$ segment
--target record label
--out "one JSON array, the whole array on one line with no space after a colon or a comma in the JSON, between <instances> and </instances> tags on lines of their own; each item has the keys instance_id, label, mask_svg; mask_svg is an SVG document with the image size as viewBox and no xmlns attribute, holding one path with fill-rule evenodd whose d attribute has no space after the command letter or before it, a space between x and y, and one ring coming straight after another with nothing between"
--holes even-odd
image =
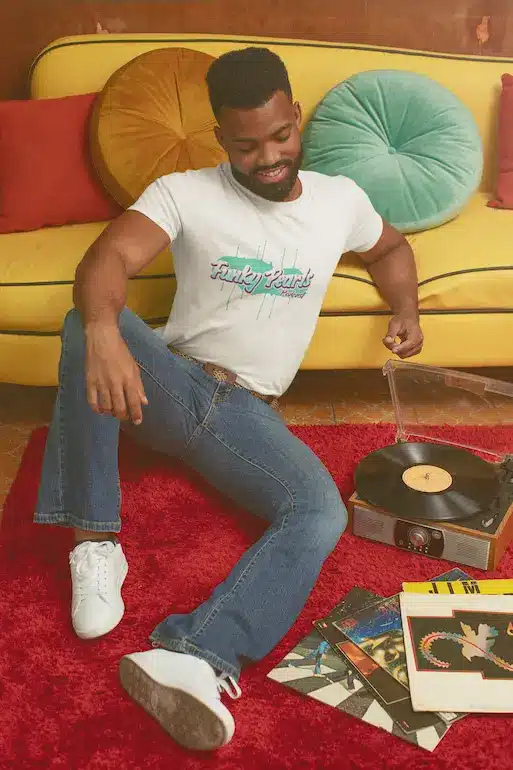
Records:
<instances>
[{"instance_id":1,"label":"record label","mask_svg":"<svg viewBox=\"0 0 513 770\"><path fill-rule=\"evenodd\" d=\"M416 465L406 469L402 475L403 482L411 489L423 492L440 492L444 491L450 487L453 481L451 474L443 468L437 466L424 464L422 465Z\"/></svg>"}]
</instances>

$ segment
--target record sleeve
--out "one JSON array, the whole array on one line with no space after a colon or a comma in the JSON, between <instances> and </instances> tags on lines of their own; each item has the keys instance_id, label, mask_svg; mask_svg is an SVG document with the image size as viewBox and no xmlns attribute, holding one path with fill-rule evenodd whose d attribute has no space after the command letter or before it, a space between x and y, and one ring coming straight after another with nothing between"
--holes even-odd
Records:
<instances>
[{"instance_id":1,"label":"record sleeve","mask_svg":"<svg viewBox=\"0 0 513 770\"><path fill-rule=\"evenodd\" d=\"M405 731L393 718L388 710L384 708L373 691L359 675L352 663L348 663L342 655L334 651L318 631L314 630L303 639L267 674L269 678L307 697L335 708L353 717L428 751L433 751L449 729L448 725L440 720L433 720L433 715L429 714L430 721L427 726ZM375 601L375 595L363 589L354 588L337 607L337 612L343 612L344 601L347 601L347 606L352 612L361 606L360 601ZM425 724L426 720L420 720L418 724ZM371 660L371 666L375 666Z\"/></svg>"},{"instance_id":2,"label":"record sleeve","mask_svg":"<svg viewBox=\"0 0 513 770\"><path fill-rule=\"evenodd\" d=\"M348 667L373 695L390 717L401 729L404 733L409 734L428 727L433 727L440 733L446 724L438 715L430 713L422 714L417 713L413 710L409 694L400 684L357 646L350 641L338 628L337 620L344 617L343 611L324 619L316 621L314 625L319 632L329 643L332 648L345 662ZM372 595L374 603L376 596Z\"/></svg>"},{"instance_id":3,"label":"record sleeve","mask_svg":"<svg viewBox=\"0 0 513 770\"><path fill-rule=\"evenodd\" d=\"M484 713L488 712L513 713L513 597L504 595L447 595L402 593L400 597L410 689L413 708L420 711L437 711L441 709Z\"/></svg>"},{"instance_id":4,"label":"record sleeve","mask_svg":"<svg viewBox=\"0 0 513 770\"><path fill-rule=\"evenodd\" d=\"M412 716L414 712L410 701L401 613L398 595L384 599L379 599L371 604L368 600L365 605L349 614L344 611L343 604L338 612L332 612L326 618L316 622L315 626L340 654L346 657L353 650L353 660L358 654L353 649L359 647L362 654L376 662L379 668L373 670L368 683L385 708L394 708L394 718L406 729L415 723ZM459 568L454 568L434 578L433 582L453 581L471 579L470 575ZM439 715L448 725L464 715L452 712L441 712ZM355 640L363 634L369 641L368 651ZM353 631L352 638L346 635L342 629L347 624ZM384 603L387 608L386 618L380 610L379 606ZM353 641L351 647L340 647L342 643ZM385 629L381 624L385 619Z\"/></svg>"},{"instance_id":5,"label":"record sleeve","mask_svg":"<svg viewBox=\"0 0 513 770\"><path fill-rule=\"evenodd\" d=\"M476 580L472 579L459 581L450 580L442 582L406 582L402 584L403 592L421 594L436 594L491 595L513 595L513 579L504 579Z\"/></svg>"}]
</instances>

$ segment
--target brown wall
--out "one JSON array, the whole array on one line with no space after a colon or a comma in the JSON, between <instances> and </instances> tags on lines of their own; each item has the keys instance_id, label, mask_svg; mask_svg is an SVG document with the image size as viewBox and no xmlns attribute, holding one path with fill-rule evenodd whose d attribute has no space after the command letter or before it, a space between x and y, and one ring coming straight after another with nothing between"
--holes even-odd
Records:
<instances>
[{"instance_id":1,"label":"brown wall","mask_svg":"<svg viewBox=\"0 0 513 770\"><path fill-rule=\"evenodd\" d=\"M25 97L28 68L31 61L44 46L60 36L92 33L96 31L123 32L183 32L241 34L306 38L328 41L350 42L447 52L513 57L513 0L321 0L317 3L310 0L159 0L151 2L126 2L119 0L96 2L88 0L0 0L0 99Z\"/></svg>"}]
</instances>

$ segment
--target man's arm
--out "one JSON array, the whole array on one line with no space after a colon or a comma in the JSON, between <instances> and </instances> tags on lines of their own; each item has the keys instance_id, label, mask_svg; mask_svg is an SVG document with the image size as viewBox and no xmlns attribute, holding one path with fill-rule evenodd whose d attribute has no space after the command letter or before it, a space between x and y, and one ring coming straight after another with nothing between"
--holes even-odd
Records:
<instances>
[{"instance_id":1,"label":"man's arm","mask_svg":"<svg viewBox=\"0 0 513 770\"><path fill-rule=\"evenodd\" d=\"M359 253L381 294L392 310L393 314L387 333L383 341L384 345L401 358L412 357L420 352L423 344L423 336L419 322L418 297L418 277L413 252L405 237L389 224L384 223L381 237L374 247L367 251ZM398 336L400 343L395 340Z\"/></svg>"},{"instance_id":2,"label":"man's arm","mask_svg":"<svg viewBox=\"0 0 513 770\"><path fill-rule=\"evenodd\" d=\"M81 315L86 338L86 381L88 401L94 412L115 415L119 420L131 419L136 426L142 422L142 404L147 404L138 366L129 351L119 331L118 317L126 302L128 279L135 275L153 260L170 242L170 238L163 229L141 213L134 211L126 211L108 227L86 253L76 271L73 295L74 303Z\"/></svg>"},{"instance_id":3,"label":"man's arm","mask_svg":"<svg viewBox=\"0 0 513 770\"><path fill-rule=\"evenodd\" d=\"M81 314L86 331L95 325L100 325L105 327L117 325L117 319L126 302L127 281L150 263L170 242L169 236L157 225L141 213L129 210L113 221L91 246L77 267L73 292L73 302Z\"/></svg>"}]
</instances>

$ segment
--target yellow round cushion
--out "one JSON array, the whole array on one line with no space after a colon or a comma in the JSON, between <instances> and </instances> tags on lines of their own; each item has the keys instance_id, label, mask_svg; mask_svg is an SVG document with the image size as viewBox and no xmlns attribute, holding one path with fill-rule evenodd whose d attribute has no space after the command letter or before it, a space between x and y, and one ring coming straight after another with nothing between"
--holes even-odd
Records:
<instances>
[{"instance_id":1,"label":"yellow round cushion","mask_svg":"<svg viewBox=\"0 0 513 770\"><path fill-rule=\"evenodd\" d=\"M162 48L140 55L116 71L107 82L96 102L90 125L90 151L95 168L107 191L124 207L130 206L151 182L163 175L178 171L216 166L226 158L224 152L215 139L214 130L216 123L209 101L205 77L214 57L201 52L183 48Z\"/></svg>"}]
</instances>

